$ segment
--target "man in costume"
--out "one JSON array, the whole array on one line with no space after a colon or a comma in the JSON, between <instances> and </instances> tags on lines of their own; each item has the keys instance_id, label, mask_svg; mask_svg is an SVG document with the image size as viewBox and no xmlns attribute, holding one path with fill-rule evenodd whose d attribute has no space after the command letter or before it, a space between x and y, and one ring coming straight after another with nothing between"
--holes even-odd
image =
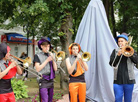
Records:
<instances>
[{"instance_id":1,"label":"man in costume","mask_svg":"<svg viewBox=\"0 0 138 102\"><path fill-rule=\"evenodd\" d=\"M16 74L17 71L17 74L22 74L22 71L18 64L13 60L10 59L10 50L11 50L9 46L8 47L5 43L1 43L3 44L0 44L0 102L15 102L15 98L13 90L11 84L11 78L13 78Z\"/></svg>"},{"instance_id":2,"label":"man in costume","mask_svg":"<svg viewBox=\"0 0 138 102\"><path fill-rule=\"evenodd\" d=\"M85 102L86 96L86 85L84 76L84 72L88 70L88 67L86 62L83 62L82 58L81 60L81 55L79 53L81 49L80 45L76 43L72 43L69 47L69 52L71 56L69 56L66 60L66 64L68 72L70 76L68 77L70 78L69 83L69 88L70 98L70 102L77 102L79 99L79 102Z\"/></svg>"},{"instance_id":3,"label":"man in costume","mask_svg":"<svg viewBox=\"0 0 138 102\"><path fill-rule=\"evenodd\" d=\"M114 90L115 98L115 102L122 102L123 98L124 95L124 102L131 102L132 98L133 86L134 88L135 80L134 70L133 67L134 69L134 64L137 64L138 62L138 56L136 52L134 52L134 53L131 57L127 57L123 55L122 54L122 50L120 50L128 44L128 37L126 33L124 33L118 36L117 37L116 42L117 40L118 46L121 48L117 49L114 49L110 57L110 62L109 62L111 66L115 67L114 70Z\"/></svg>"},{"instance_id":4,"label":"man in costume","mask_svg":"<svg viewBox=\"0 0 138 102\"><path fill-rule=\"evenodd\" d=\"M54 80L53 80L55 77L55 72L57 69L57 64L55 63L53 58L54 58L52 53L50 52L49 51L51 47L51 45L49 39L50 38L42 37L41 40L38 41L38 46L41 51L41 52L37 54L34 56L34 60L36 71L40 73L41 75L42 73L42 79L39 80L39 85L40 97L40 101L43 102L52 102L53 96L54 84Z\"/></svg>"}]
</instances>

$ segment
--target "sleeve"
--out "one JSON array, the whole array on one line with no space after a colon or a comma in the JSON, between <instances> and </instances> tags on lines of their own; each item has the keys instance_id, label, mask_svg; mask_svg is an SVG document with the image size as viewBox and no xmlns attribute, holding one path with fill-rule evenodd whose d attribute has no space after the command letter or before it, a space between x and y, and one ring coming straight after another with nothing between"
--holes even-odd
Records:
<instances>
[{"instance_id":1,"label":"sleeve","mask_svg":"<svg viewBox=\"0 0 138 102\"><path fill-rule=\"evenodd\" d=\"M138 64L138 56L136 52L134 52L134 54L130 57L131 61L135 64Z\"/></svg>"},{"instance_id":2,"label":"sleeve","mask_svg":"<svg viewBox=\"0 0 138 102\"><path fill-rule=\"evenodd\" d=\"M35 54L34 58L33 63L37 62L40 63L40 60L37 54L36 56Z\"/></svg>"},{"instance_id":3,"label":"sleeve","mask_svg":"<svg viewBox=\"0 0 138 102\"><path fill-rule=\"evenodd\" d=\"M112 52L112 54L111 54L109 63L112 67L112 63L114 67L118 64L120 57L121 56L116 56L115 52L116 54L116 52L115 48ZM116 58L115 59L115 57L116 57Z\"/></svg>"}]
</instances>

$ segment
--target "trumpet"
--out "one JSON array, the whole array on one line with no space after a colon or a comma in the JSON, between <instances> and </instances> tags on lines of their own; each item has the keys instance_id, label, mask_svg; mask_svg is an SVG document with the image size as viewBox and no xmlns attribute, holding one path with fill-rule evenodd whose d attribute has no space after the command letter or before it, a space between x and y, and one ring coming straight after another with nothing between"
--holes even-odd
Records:
<instances>
[{"instance_id":1,"label":"trumpet","mask_svg":"<svg viewBox=\"0 0 138 102\"><path fill-rule=\"evenodd\" d=\"M39 79L41 79L42 78L42 74L39 73L37 71L38 75L36 73L33 73L36 72L36 71L33 69L32 68L29 68L30 64L31 64L31 58L30 57L28 57L23 60L23 59L21 59L15 56L10 54L10 56L18 60L18 61L21 61L23 63L23 67L22 66L19 66L25 70L33 74L33 75L38 76ZM26 69L27 67L28 69ZM34 72L31 72L34 71ZM31 70L33 70L31 71ZM30 69L30 70L29 69Z\"/></svg>"},{"instance_id":2,"label":"trumpet","mask_svg":"<svg viewBox=\"0 0 138 102\"><path fill-rule=\"evenodd\" d=\"M61 65L58 65L57 61L63 61L65 58L65 52L63 51L56 52L53 48L52 51L56 53L56 61L55 58L53 58L54 57L50 55L52 54L48 51L47 51L49 54L55 62L62 71L64 73L66 72L59 66Z\"/></svg>"},{"instance_id":3,"label":"trumpet","mask_svg":"<svg viewBox=\"0 0 138 102\"><path fill-rule=\"evenodd\" d=\"M84 68L84 64L83 61L86 62L90 60L91 58L91 54L88 52L83 52L81 49L82 54L81 57L82 58L78 60L82 68ZM76 52L75 51L75 53L76 53Z\"/></svg>"}]
</instances>

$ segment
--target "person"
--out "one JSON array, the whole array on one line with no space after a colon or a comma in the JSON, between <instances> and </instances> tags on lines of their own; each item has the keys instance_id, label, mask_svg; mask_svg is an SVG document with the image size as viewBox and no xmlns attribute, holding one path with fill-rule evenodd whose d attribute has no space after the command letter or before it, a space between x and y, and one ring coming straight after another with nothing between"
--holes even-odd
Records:
<instances>
[{"instance_id":1,"label":"person","mask_svg":"<svg viewBox=\"0 0 138 102\"><path fill-rule=\"evenodd\" d=\"M15 98L13 90L11 84L11 78L15 76L17 71L18 74L22 74L22 71L18 64L13 60L10 59L10 50L11 50L9 46L8 47L5 43L1 43L0 46L0 102L15 102Z\"/></svg>"},{"instance_id":2,"label":"person","mask_svg":"<svg viewBox=\"0 0 138 102\"><path fill-rule=\"evenodd\" d=\"M85 102L86 94L86 85L84 75L85 71L89 70L88 69L88 66L86 62L83 62L80 54L79 53L81 49L80 45L76 43L72 43L69 47L69 52L71 56L69 56L66 60L66 64L69 75L69 90L70 98L70 102L78 102L79 99L79 102Z\"/></svg>"},{"instance_id":3,"label":"person","mask_svg":"<svg viewBox=\"0 0 138 102\"><path fill-rule=\"evenodd\" d=\"M124 102L131 102L133 89L135 82L135 77L133 67L134 69L134 64L138 63L138 57L136 52L134 52L134 53L131 57L127 57L123 55L122 56L122 51L121 49L128 44L128 37L126 33L122 33L121 35L117 36L116 40L119 47L119 50L118 48L113 50L111 55L110 56L110 60L109 64L114 67L114 85L113 83L115 98L115 102L122 102L123 97L124 95Z\"/></svg>"},{"instance_id":4,"label":"person","mask_svg":"<svg viewBox=\"0 0 138 102\"><path fill-rule=\"evenodd\" d=\"M28 70L27 72L28 68L26 68L26 71L24 68L23 73L23 79L21 80L24 80L22 81L27 80L28 76ZM26 52L22 52L21 56L19 57L22 59L23 59L27 58L27 54L24 53ZM23 68L23 62L20 61L22 64L20 64Z\"/></svg>"},{"instance_id":5,"label":"person","mask_svg":"<svg viewBox=\"0 0 138 102\"><path fill-rule=\"evenodd\" d=\"M54 60L53 58L54 58L53 54L50 52L49 51L51 47L51 44L49 38L43 37L38 41L38 46L41 51L41 52L35 55L34 58L34 63L37 73L38 71L41 75L42 73L42 79L39 80L39 85L40 97L40 101L43 102L52 102L53 97L54 81L53 79L55 78L55 72L57 69L57 65Z\"/></svg>"}]
</instances>

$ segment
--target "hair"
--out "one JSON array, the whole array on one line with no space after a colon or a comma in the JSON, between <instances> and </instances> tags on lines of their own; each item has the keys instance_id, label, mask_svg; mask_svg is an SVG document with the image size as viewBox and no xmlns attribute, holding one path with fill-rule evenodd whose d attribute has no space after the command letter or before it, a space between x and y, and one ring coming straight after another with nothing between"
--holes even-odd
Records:
<instances>
[{"instance_id":1,"label":"hair","mask_svg":"<svg viewBox=\"0 0 138 102\"><path fill-rule=\"evenodd\" d=\"M71 49L75 46L78 46L79 49L79 45L77 43L73 43L75 44L72 44Z\"/></svg>"},{"instance_id":2,"label":"hair","mask_svg":"<svg viewBox=\"0 0 138 102\"><path fill-rule=\"evenodd\" d=\"M25 56L25 52L22 52L20 57Z\"/></svg>"},{"instance_id":3,"label":"hair","mask_svg":"<svg viewBox=\"0 0 138 102\"><path fill-rule=\"evenodd\" d=\"M50 43L48 42L44 42L40 45L50 45Z\"/></svg>"}]
</instances>

